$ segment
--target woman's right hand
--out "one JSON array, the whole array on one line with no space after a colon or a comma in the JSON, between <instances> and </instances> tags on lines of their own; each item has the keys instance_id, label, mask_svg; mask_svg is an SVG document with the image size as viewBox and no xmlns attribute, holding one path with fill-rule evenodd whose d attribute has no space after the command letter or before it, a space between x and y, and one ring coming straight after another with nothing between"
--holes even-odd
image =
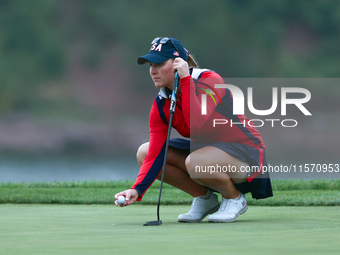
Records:
<instances>
[{"instance_id":1,"label":"woman's right hand","mask_svg":"<svg viewBox=\"0 0 340 255\"><path fill-rule=\"evenodd\" d=\"M138 198L139 197L139 193L134 189L131 189L127 190L120 192L116 194L115 195L115 199L116 199L115 203L116 205L121 207L130 205L134 203ZM125 200L124 204L120 204L117 202L118 196L124 196L125 198Z\"/></svg>"}]
</instances>

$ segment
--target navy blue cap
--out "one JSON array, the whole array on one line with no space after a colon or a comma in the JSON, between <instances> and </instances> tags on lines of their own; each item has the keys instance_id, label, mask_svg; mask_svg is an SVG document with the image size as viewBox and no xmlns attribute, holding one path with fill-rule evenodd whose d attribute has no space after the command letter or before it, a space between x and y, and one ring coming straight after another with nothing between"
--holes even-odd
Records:
<instances>
[{"instance_id":1,"label":"navy blue cap","mask_svg":"<svg viewBox=\"0 0 340 255\"><path fill-rule=\"evenodd\" d=\"M152 45L148 54L143 56L139 57L137 61L140 65L144 64L147 62L149 62L157 64L164 62L171 58L181 57L185 60L187 60L189 53L177 39L169 37L158 37L152 41Z\"/></svg>"}]
</instances>

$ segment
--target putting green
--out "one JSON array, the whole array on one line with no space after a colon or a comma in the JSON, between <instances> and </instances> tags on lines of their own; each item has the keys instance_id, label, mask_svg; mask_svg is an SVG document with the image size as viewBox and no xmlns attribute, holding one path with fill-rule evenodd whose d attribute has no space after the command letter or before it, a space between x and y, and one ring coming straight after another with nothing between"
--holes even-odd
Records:
<instances>
[{"instance_id":1,"label":"putting green","mask_svg":"<svg viewBox=\"0 0 340 255\"><path fill-rule=\"evenodd\" d=\"M177 215L188 211L189 206L162 206L160 210L163 223L161 226L149 227L141 226L147 221L156 220L156 206L138 205L123 208L107 205L74 205L0 204L0 254L248 254L300 254L340 254L340 228L339 207L264 207L250 206L247 212L234 223L208 223L206 218L202 223L177 223Z\"/></svg>"}]
</instances>

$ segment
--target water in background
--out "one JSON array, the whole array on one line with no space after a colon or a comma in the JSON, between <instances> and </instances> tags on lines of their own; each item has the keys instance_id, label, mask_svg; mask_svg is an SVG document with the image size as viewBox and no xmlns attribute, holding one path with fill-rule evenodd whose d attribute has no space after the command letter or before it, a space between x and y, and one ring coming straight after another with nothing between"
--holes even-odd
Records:
<instances>
[{"instance_id":1,"label":"water in background","mask_svg":"<svg viewBox=\"0 0 340 255\"><path fill-rule=\"evenodd\" d=\"M42 182L65 181L79 181L102 180L135 180L138 174L139 167L134 157L117 158L68 156L38 157L0 156L0 182ZM339 166L339 161L323 160L325 161L307 159L278 161L274 162L270 161L268 163L279 171L270 172L271 179L309 179L340 178L340 172L323 172L320 166L332 164ZM305 164L309 163L308 167L312 170L312 162L315 166L313 172L305 172ZM319 166L321 171L316 171Z\"/></svg>"},{"instance_id":2,"label":"water in background","mask_svg":"<svg viewBox=\"0 0 340 255\"><path fill-rule=\"evenodd\" d=\"M80 157L44 157L40 158L30 157L13 157L0 157L0 182L36 182L69 181L111 180L132 180L136 179L139 169L138 165L135 158L102 158Z\"/></svg>"}]
</instances>

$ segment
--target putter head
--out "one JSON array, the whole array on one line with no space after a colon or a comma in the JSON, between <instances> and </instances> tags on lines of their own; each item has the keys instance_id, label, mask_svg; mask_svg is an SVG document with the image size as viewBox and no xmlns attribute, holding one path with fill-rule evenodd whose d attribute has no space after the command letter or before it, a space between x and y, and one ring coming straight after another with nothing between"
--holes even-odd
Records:
<instances>
[{"instance_id":1,"label":"putter head","mask_svg":"<svg viewBox=\"0 0 340 255\"><path fill-rule=\"evenodd\" d=\"M151 221L147 222L142 226L157 226L162 224L162 221L160 220L156 220L158 221Z\"/></svg>"}]
</instances>

